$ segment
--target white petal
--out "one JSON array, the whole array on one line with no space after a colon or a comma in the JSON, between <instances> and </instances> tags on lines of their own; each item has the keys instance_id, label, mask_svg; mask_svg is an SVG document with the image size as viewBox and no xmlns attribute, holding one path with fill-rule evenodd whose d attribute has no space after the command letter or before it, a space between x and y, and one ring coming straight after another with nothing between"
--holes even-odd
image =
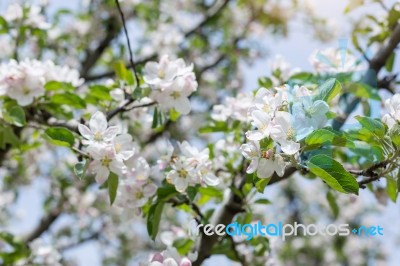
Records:
<instances>
[{"instance_id":1,"label":"white petal","mask_svg":"<svg viewBox=\"0 0 400 266\"><path fill-rule=\"evenodd\" d=\"M207 185L212 186L217 186L220 182L219 178L213 174L209 173L204 176L203 175L203 179Z\"/></svg>"},{"instance_id":2,"label":"white petal","mask_svg":"<svg viewBox=\"0 0 400 266\"><path fill-rule=\"evenodd\" d=\"M176 100L176 105L174 107L177 111L183 115L187 115L190 112L191 108L190 102L188 98L184 97L182 97Z\"/></svg>"},{"instance_id":3,"label":"white petal","mask_svg":"<svg viewBox=\"0 0 400 266\"><path fill-rule=\"evenodd\" d=\"M257 176L260 178L269 178L274 172L274 165L272 160L268 160L264 158L263 158L259 160L259 163L257 172Z\"/></svg>"},{"instance_id":4,"label":"white petal","mask_svg":"<svg viewBox=\"0 0 400 266\"><path fill-rule=\"evenodd\" d=\"M295 154L296 153L300 150L300 144L293 141L287 140L285 141L281 141L280 143L282 151L286 154L291 155Z\"/></svg>"},{"instance_id":5,"label":"white petal","mask_svg":"<svg viewBox=\"0 0 400 266\"><path fill-rule=\"evenodd\" d=\"M103 137L105 141L111 141L119 132L119 127L115 126L110 126L112 127L107 128L104 133Z\"/></svg>"},{"instance_id":6,"label":"white petal","mask_svg":"<svg viewBox=\"0 0 400 266\"><path fill-rule=\"evenodd\" d=\"M78 129L81 135L87 139L91 139L92 135L92 133L88 127L82 124L79 124L78 127Z\"/></svg>"},{"instance_id":7,"label":"white petal","mask_svg":"<svg viewBox=\"0 0 400 266\"><path fill-rule=\"evenodd\" d=\"M105 116L102 112L98 111L94 114L93 114L89 122L89 126L92 132L99 132L103 133L106 129L108 124Z\"/></svg>"},{"instance_id":8,"label":"white petal","mask_svg":"<svg viewBox=\"0 0 400 266\"><path fill-rule=\"evenodd\" d=\"M97 183L101 185L102 184L107 180L110 173L109 169L107 167L103 166L102 165L100 169L97 169L97 173L95 177Z\"/></svg>"},{"instance_id":9,"label":"white petal","mask_svg":"<svg viewBox=\"0 0 400 266\"><path fill-rule=\"evenodd\" d=\"M184 192L188 186L188 183L186 179L182 178L178 178L180 177L176 178L174 183L175 186L177 191L180 192Z\"/></svg>"},{"instance_id":10,"label":"white petal","mask_svg":"<svg viewBox=\"0 0 400 266\"><path fill-rule=\"evenodd\" d=\"M249 165L246 171L246 172L250 174L255 172L258 166L258 163L259 159L253 159Z\"/></svg>"}]
</instances>

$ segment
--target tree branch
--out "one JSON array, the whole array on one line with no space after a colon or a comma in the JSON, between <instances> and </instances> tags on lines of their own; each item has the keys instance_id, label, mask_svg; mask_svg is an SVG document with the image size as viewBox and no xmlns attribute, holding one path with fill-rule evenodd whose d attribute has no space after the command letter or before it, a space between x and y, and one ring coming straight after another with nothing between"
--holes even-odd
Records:
<instances>
[{"instance_id":1,"label":"tree branch","mask_svg":"<svg viewBox=\"0 0 400 266\"><path fill-rule=\"evenodd\" d=\"M394 29L389 39L381 48L369 62L369 67L366 73L363 78L363 83L370 85L372 87L376 87L377 85L376 83L377 77L380 71L385 64L388 59L395 49L400 42L400 23L398 23ZM347 106L345 110L344 115L334 120L332 125L333 129L338 130L342 127L350 115L356 108L360 101L360 98L354 98Z\"/></svg>"},{"instance_id":2,"label":"tree branch","mask_svg":"<svg viewBox=\"0 0 400 266\"><path fill-rule=\"evenodd\" d=\"M187 37L186 38L190 36L196 32L214 18L226 7L229 2L229 0L224 0L221 5L217 3L220 1L216 1L216 2L213 6L209 8L203 20L198 24L190 30L185 33L184 32L184 37ZM113 71L108 71L103 73L86 77L85 79L88 81L91 81L109 77L111 77L116 73ZM155 60L158 56L156 52L136 62L136 65L141 65L151 60ZM127 69L132 68L132 64L126 64Z\"/></svg>"}]
</instances>

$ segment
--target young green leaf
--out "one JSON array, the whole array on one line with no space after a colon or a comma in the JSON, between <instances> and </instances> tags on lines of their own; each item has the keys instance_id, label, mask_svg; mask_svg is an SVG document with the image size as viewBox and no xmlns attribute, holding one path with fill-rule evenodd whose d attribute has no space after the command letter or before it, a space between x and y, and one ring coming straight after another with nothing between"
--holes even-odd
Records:
<instances>
[{"instance_id":1,"label":"young green leaf","mask_svg":"<svg viewBox=\"0 0 400 266\"><path fill-rule=\"evenodd\" d=\"M60 146L64 146L68 147L73 146L75 140L72 132L69 130L65 128L61 127L54 127L52 128L48 128L45 132L46 137L49 139L52 144Z\"/></svg>"},{"instance_id":2,"label":"young green leaf","mask_svg":"<svg viewBox=\"0 0 400 266\"><path fill-rule=\"evenodd\" d=\"M13 106L5 112L3 114L3 119L9 123L13 124L16 126L21 127L25 125L26 123L26 118L24 109L19 106Z\"/></svg>"},{"instance_id":3,"label":"young green leaf","mask_svg":"<svg viewBox=\"0 0 400 266\"><path fill-rule=\"evenodd\" d=\"M339 94L342 89L341 85L336 79L332 78L330 79L324 83L318 88L319 92L315 97L314 100L322 100L328 102L330 102L335 96Z\"/></svg>"},{"instance_id":4,"label":"young green leaf","mask_svg":"<svg viewBox=\"0 0 400 266\"><path fill-rule=\"evenodd\" d=\"M375 135L379 137L383 137L384 136L386 132L386 128L384 124L381 122L372 118L368 117L357 116L355 117L363 127Z\"/></svg>"},{"instance_id":5,"label":"young green leaf","mask_svg":"<svg viewBox=\"0 0 400 266\"><path fill-rule=\"evenodd\" d=\"M358 195L359 186L354 176L347 172L341 164L329 156L320 154L313 157L306 163L310 171L318 177L319 177L324 181L332 188L340 192L347 193L353 193Z\"/></svg>"},{"instance_id":6,"label":"young green leaf","mask_svg":"<svg viewBox=\"0 0 400 266\"><path fill-rule=\"evenodd\" d=\"M159 226L164 205L164 203L162 202L157 202L151 206L148 213L147 224L147 229L148 233L152 240L154 240L158 234Z\"/></svg>"},{"instance_id":7,"label":"young green leaf","mask_svg":"<svg viewBox=\"0 0 400 266\"><path fill-rule=\"evenodd\" d=\"M118 186L119 180L118 175L112 172L111 171L107 182L108 183L108 187L110 203L112 205L114 202L116 198Z\"/></svg>"}]
</instances>

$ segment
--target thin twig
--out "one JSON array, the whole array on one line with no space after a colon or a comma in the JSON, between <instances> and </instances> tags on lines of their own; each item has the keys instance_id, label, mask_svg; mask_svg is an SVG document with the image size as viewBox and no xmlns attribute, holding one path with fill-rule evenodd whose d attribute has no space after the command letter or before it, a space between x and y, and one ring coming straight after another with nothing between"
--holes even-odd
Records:
<instances>
[{"instance_id":1,"label":"thin twig","mask_svg":"<svg viewBox=\"0 0 400 266\"><path fill-rule=\"evenodd\" d=\"M129 57L130 64L135 76L136 81L136 85L139 86L139 79L135 64L133 58L132 50L130 41L126 25L124 14L119 3L119 0L115 0L119 13L121 17L122 22L125 35L128 47Z\"/></svg>"}]
</instances>

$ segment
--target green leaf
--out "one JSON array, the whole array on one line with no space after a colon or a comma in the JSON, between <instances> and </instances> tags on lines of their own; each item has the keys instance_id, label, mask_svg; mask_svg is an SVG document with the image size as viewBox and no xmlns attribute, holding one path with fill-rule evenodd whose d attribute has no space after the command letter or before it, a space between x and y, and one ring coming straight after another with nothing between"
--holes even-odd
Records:
<instances>
[{"instance_id":1,"label":"green leaf","mask_svg":"<svg viewBox=\"0 0 400 266\"><path fill-rule=\"evenodd\" d=\"M169 185L162 186L164 187L159 187L157 190L157 195L158 201L167 201L172 198L180 194L180 193L177 192L174 186L167 184Z\"/></svg>"},{"instance_id":2,"label":"green leaf","mask_svg":"<svg viewBox=\"0 0 400 266\"><path fill-rule=\"evenodd\" d=\"M14 132L11 126L5 125L6 124L2 125L0 123L0 149L5 149L8 143L10 145L13 147L20 147L21 142L19 138Z\"/></svg>"},{"instance_id":3,"label":"green leaf","mask_svg":"<svg viewBox=\"0 0 400 266\"><path fill-rule=\"evenodd\" d=\"M255 182L255 186L257 190L259 193L263 193L265 189L265 188L268 184L271 179L271 177L267 178L259 178L257 177Z\"/></svg>"},{"instance_id":4,"label":"green leaf","mask_svg":"<svg viewBox=\"0 0 400 266\"><path fill-rule=\"evenodd\" d=\"M270 200L266 199L259 199L255 201L254 204L263 204L268 205L272 203Z\"/></svg>"},{"instance_id":5,"label":"green leaf","mask_svg":"<svg viewBox=\"0 0 400 266\"><path fill-rule=\"evenodd\" d=\"M79 162L75 164L74 168L74 172L76 176L80 179L83 179L85 175L88 165L88 161L84 161L86 160Z\"/></svg>"},{"instance_id":6,"label":"green leaf","mask_svg":"<svg viewBox=\"0 0 400 266\"><path fill-rule=\"evenodd\" d=\"M112 97L110 95L110 91L106 86L98 85L94 85L89 87L89 96L93 97L100 100L108 101L112 100Z\"/></svg>"},{"instance_id":7,"label":"green leaf","mask_svg":"<svg viewBox=\"0 0 400 266\"><path fill-rule=\"evenodd\" d=\"M157 128L159 124L158 120L159 116L158 113L158 109L157 106L154 110L153 116L152 127L153 128Z\"/></svg>"},{"instance_id":8,"label":"green leaf","mask_svg":"<svg viewBox=\"0 0 400 266\"><path fill-rule=\"evenodd\" d=\"M118 175L112 172L111 171L107 181L108 185L109 197L111 206L113 204L116 198L118 186L119 180Z\"/></svg>"},{"instance_id":9,"label":"green leaf","mask_svg":"<svg viewBox=\"0 0 400 266\"><path fill-rule=\"evenodd\" d=\"M395 52L392 52L388 59L387 60L385 64L385 67L388 72L391 72L393 69L393 67L395 59Z\"/></svg>"},{"instance_id":10,"label":"green leaf","mask_svg":"<svg viewBox=\"0 0 400 266\"><path fill-rule=\"evenodd\" d=\"M326 197L326 198L331 209L333 213L334 218L336 219L338 217L339 213L339 207L335 198L333 194L333 193L330 192L332 191L328 191Z\"/></svg>"},{"instance_id":11,"label":"green leaf","mask_svg":"<svg viewBox=\"0 0 400 266\"><path fill-rule=\"evenodd\" d=\"M291 76L289 79L291 81L300 82L298 81L304 82L309 80L312 79L313 75L312 73L306 72L299 72L301 73L297 73Z\"/></svg>"},{"instance_id":12,"label":"green leaf","mask_svg":"<svg viewBox=\"0 0 400 266\"><path fill-rule=\"evenodd\" d=\"M228 124L224 121L215 121L208 126L202 127L199 129L199 133L205 134L204 133L222 132L227 132L229 129Z\"/></svg>"},{"instance_id":13,"label":"green leaf","mask_svg":"<svg viewBox=\"0 0 400 266\"><path fill-rule=\"evenodd\" d=\"M7 110L3 113L3 117L6 122L13 124L19 127L26 125L26 120L25 113L24 109L19 106L13 106L8 110Z\"/></svg>"},{"instance_id":14,"label":"green leaf","mask_svg":"<svg viewBox=\"0 0 400 266\"><path fill-rule=\"evenodd\" d=\"M258 83L260 87L269 88L271 88L273 85L273 83L271 79L267 77L262 77L258 79Z\"/></svg>"},{"instance_id":15,"label":"green leaf","mask_svg":"<svg viewBox=\"0 0 400 266\"><path fill-rule=\"evenodd\" d=\"M192 247L193 247L194 241L190 239L180 238L176 240L175 240L173 244L173 245L177 250L179 254L183 256L187 254L191 251Z\"/></svg>"},{"instance_id":16,"label":"green leaf","mask_svg":"<svg viewBox=\"0 0 400 266\"><path fill-rule=\"evenodd\" d=\"M308 145L312 145L319 146L325 144L330 144L336 146L346 146L350 147L355 146L353 142L347 138L343 137L337 132L332 131L327 129L319 129L314 131L306 137L305 142Z\"/></svg>"},{"instance_id":17,"label":"green leaf","mask_svg":"<svg viewBox=\"0 0 400 266\"><path fill-rule=\"evenodd\" d=\"M379 100L381 99L378 93L378 91L367 84L359 83L351 83L350 85L346 87L346 90L351 93L360 98L371 99L375 100Z\"/></svg>"},{"instance_id":18,"label":"green leaf","mask_svg":"<svg viewBox=\"0 0 400 266\"><path fill-rule=\"evenodd\" d=\"M340 192L347 193L353 193L358 195L359 186L354 176L347 172L341 164L330 157L326 155L316 155L310 159L307 163L309 170L318 177L325 181L330 187Z\"/></svg>"},{"instance_id":19,"label":"green leaf","mask_svg":"<svg viewBox=\"0 0 400 266\"><path fill-rule=\"evenodd\" d=\"M396 203L398 192L397 187L397 183L393 178L389 177L386 178L387 185L386 189L389 197L392 201L392 202Z\"/></svg>"},{"instance_id":20,"label":"green leaf","mask_svg":"<svg viewBox=\"0 0 400 266\"><path fill-rule=\"evenodd\" d=\"M86 107L86 102L77 95L69 92L65 92L65 93L53 95L50 102L62 105L67 105L78 109L82 109Z\"/></svg>"},{"instance_id":21,"label":"green leaf","mask_svg":"<svg viewBox=\"0 0 400 266\"><path fill-rule=\"evenodd\" d=\"M60 146L64 146L68 147L73 146L73 145L75 141L73 134L71 131L65 128L61 127L54 127L52 128L48 128L45 132L46 135L52 144Z\"/></svg>"},{"instance_id":22,"label":"green leaf","mask_svg":"<svg viewBox=\"0 0 400 266\"><path fill-rule=\"evenodd\" d=\"M148 213L147 224L147 229L148 233L152 240L156 240L155 239L158 233L160 220L161 220L162 210L163 212L164 203L162 202L157 202L151 206Z\"/></svg>"},{"instance_id":23,"label":"green leaf","mask_svg":"<svg viewBox=\"0 0 400 266\"><path fill-rule=\"evenodd\" d=\"M180 113L178 112L173 108L171 108L169 114L170 120L174 122L178 120L180 116Z\"/></svg>"},{"instance_id":24,"label":"green leaf","mask_svg":"<svg viewBox=\"0 0 400 266\"><path fill-rule=\"evenodd\" d=\"M320 86L318 89L319 93L315 96L314 100L322 100L326 102L330 102L335 96L339 94L342 89L341 85L336 79L332 78L331 78Z\"/></svg>"},{"instance_id":25,"label":"green leaf","mask_svg":"<svg viewBox=\"0 0 400 266\"><path fill-rule=\"evenodd\" d=\"M386 132L386 128L384 124L381 122L377 120L368 117L357 116L355 117L363 127L375 135L379 137L383 137L384 136Z\"/></svg>"},{"instance_id":26,"label":"green leaf","mask_svg":"<svg viewBox=\"0 0 400 266\"><path fill-rule=\"evenodd\" d=\"M200 187L199 186L198 191L201 195L206 195L212 197L214 197L222 200L223 196L223 193L221 191L214 187Z\"/></svg>"},{"instance_id":27,"label":"green leaf","mask_svg":"<svg viewBox=\"0 0 400 266\"><path fill-rule=\"evenodd\" d=\"M132 72L133 71L128 70L122 60L120 60L115 63L114 64L114 69L118 78L124 81L129 85L135 85L136 87L136 81Z\"/></svg>"},{"instance_id":28,"label":"green leaf","mask_svg":"<svg viewBox=\"0 0 400 266\"><path fill-rule=\"evenodd\" d=\"M52 81L50 81L46 83L44 87L46 89L44 90L51 91L61 90L66 91L74 91L75 89L75 88L72 84L64 82Z\"/></svg>"},{"instance_id":29,"label":"green leaf","mask_svg":"<svg viewBox=\"0 0 400 266\"><path fill-rule=\"evenodd\" d=\"M392 141L395 145L400 146L400 125L396 124L389 130L389 135Z\"/></svg>"}]
</instances>

